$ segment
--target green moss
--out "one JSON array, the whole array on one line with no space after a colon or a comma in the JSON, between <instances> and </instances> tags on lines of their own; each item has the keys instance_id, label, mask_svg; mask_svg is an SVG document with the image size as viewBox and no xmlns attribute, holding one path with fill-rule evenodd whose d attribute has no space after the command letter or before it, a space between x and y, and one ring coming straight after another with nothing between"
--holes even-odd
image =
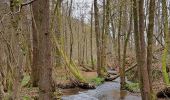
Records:
<instances>
[{"instance_id":1,"label":"green moss","mask_svg":"<svg viewBox=\"0 0 170 100\"><path fill-rule=\"evenodd\" d=\"M25 96L21 99L24 100L32 100L31 97L27 96Z\"/></svg>"},{"instance_id":2,"label":"green moss","mask_svg":"<svg viewBox=\"0 0 170 100\"><path fill-rule=\"evenodd\" d=\"M22 87L23 86L27 85L30 80L30 76L25 74L23 79L21 83Z\"/></svg>"},{"instance_id":3,"label":"green moss","mask_svg":"<svg viewBox=\"0 0 170 100\"><path fill-rule=\"evenodd\" d=\"M131 92L140 92L140 88L139 83L127 83L125 86L126 89Z\"/></svg>"},{"instance_id":4,"label":"green moss","mask_svg":"<svg viewBox=\"0 0 170 100\"><path fill-rule=\"evenodd\" d=\"M104 78L96 77L91 79L90 80L90 81L92 84L99 85L103 83L104 82Z\"/></svg>"}]
</instances>

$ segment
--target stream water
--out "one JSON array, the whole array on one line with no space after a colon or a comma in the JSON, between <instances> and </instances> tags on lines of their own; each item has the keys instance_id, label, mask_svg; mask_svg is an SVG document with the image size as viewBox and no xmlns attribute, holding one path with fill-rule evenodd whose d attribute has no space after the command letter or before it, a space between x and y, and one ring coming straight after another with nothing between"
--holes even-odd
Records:
<instances>
[{"instance_id":1,"label":"stream water","mask_svg":"<svg viewBox=\"0 0 170 100\"><path fill-rule=\"evenodd\" d=\"M119 78L117 79L113 82L106 82L103 84L99 86L95 89L91 90L83 90L79 89L71 90L73 89L67 90L67 94L61 98L63 99L61 100L141 100L141 97L139 96L137 96L127 91L120 91L120 81L119 81L120 79Z\"/></svg>"}]
</instances>

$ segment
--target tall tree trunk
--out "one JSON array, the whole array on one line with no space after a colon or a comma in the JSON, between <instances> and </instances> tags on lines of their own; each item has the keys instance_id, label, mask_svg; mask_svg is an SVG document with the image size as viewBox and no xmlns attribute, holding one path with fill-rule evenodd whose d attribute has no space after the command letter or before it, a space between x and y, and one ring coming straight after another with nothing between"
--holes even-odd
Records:
<instances>
[{"instance_id":1,"label":"tall tree trunk","mask_svg":"<svg viewBox=\"0 0 170 100\"><path fill-rule=\"evenodd\" d=\"M106 28L106 0L103 0L103 27L101 37L102 44L101 45L101 67L103 71L102 73L104 74L104 69L105 71L104 67L106 67L106 48L107 44L106 46L107 41Z\"/></svg>"},{"instance_id":2,"label":"tall tree trunk","mask_svg":"<svg viewBox=\"0 0 170 100\"><path fill-rule=\"evenodd\" d=\"M119 20L118 33L118 38L117 42L118 50L117 49L118 53L118 62L119 70L121 81L121 89L123 89L124 82L122 81L124 81L123 74L123 70L121 66L121 51L120 46L121 48L121 42L120 44L121 40L121 35L122 21L122 5L120 1L120 6L119 10L120 8L119 15Z\"/></svg>"},{"instance_id":3,"label":"tall tree trunk","mask_svg":"<svg viewBox=\"0 0 170 100\"><path fill-rule=\"evenodd\" d=\"M168 20L167 5L166 0L162 0L162 11L164 19L164 24L163 22L164 26L164 30L165 42L165 48L163 53L162 62L162 67L164 82L167 84L165 85L169 85L170 84L169 79L169 77L166 70L166 68L167 66L169 70L170 68L170 61L169 63L170 57L170 50L169 52L170 48L170 35L168 27Z\"/></svg>"},{"instance_id":4,"label":"tall tree trunk","mask_svg":"<svg viewBox=\"0 0 170 100\"><path fill-rule=\"evenodd\" d=\"M20 13L13 15L11 15L11 20L13 31L13 38L12 36L13 40L12 42L13 46L12 44L13 52L13 62L14 66L13 73L12 73L14 76L12 91L12 98L10 99L15 100L19 99L20 95L21 88L22 72L22 68L23 56L21 52L21 48L20 46L21 40L20 42L21 30L20 32L21 28L19 27L20 19ZM10 9L12 13L13 11L13 13L19 10L20 9L18 5L15 3L18 2L14 0L10 0Z\"/></svg>"},{"instance_id":5,"label":"tall tree trunk","mask_svg":"<svg viewBox=\"0 0 170 100\"><path fill-rule=\"evenodd\" d=\"M97 53L97 72L99 77L102 77L103 76L101 70L101 55L100 57L101 52L100 41L101 43L100 39L101 40L100 30L99 23L99 15L98 14L99 12L97 4L97 0L94 0L94 11L95 25L95 29L96 39Z\"/></svg>"},{"instance_id":6,"label":"tall tree trunk","mask_svg":"<svg viewBox=\"0 0 170 100\"><path fill-rule=\"evenodd\" d=\"M91 49L90 50L91 60L92 67L93 71L95 68L93 58L93 51L92 53L93 49L93 5L92 3L91 12L91 28L90 32L91 30L90 39L90 45Z\"/></svg>"},{"instance_id":7,"label":"tall tree trunk","mask_svg":"<svg viewBox=\"0 0 170 100\"><path fill-rule=\"evenodd\" d=\"M106 14L105 25L105 32L103 41L104 41L103 45L104 53L103 52L104 56L104 60L105 60L103 65L104 65L105 68L107 64L107 45L108 37L110 33L109 29L110 21L110 6L111 0L106 0L106 8L105 6L106 12L105 10Z\"/></svg>"},{"instance_id":8,"label":"tall tree trunk","mask_svg":"<svg viewBox=\"0 0 170 100\"><path fill-rule=\"evenodd\" d=\"M72 25L71 20L72 16L71 18L72 12L72 8L73 0L71 0L70 4L69 13L69 22L70 36L70 63L72 58L73 44L73 38Z\"/></svg>"},{"instance_id":9,"label":"tall tree trunk","mask_svg":"<svg viewBox=\"0 0 170 100\"><path fill-rule=\"evenodd\" d=\"M62 30L61 32L62 28L62 22L61 18L62 20L61 16L62 18L61 13L61 6L62 0L57 0L56 6L55 9L57 15L56 16L56 21L57 27L55 31L56 31L56 36L60 46L61 44L62 46L62 41L61 34ZM57 47L56 48L56 65L57 67L61 67L61 55Z\"/></svg>"},{"instance_id":10,"label":"tall tree trunk","mask_svg":"<svg viewBox=\"0 0 170 100\"><path fill-rule=\"evenodd\" d=\"M39 41L38 45L39 45L38 49L39 56L37 60L37 61L39 65L36 67L38 67L39 75L39 100L52 100L52 93L53 95L52 86L52 73L51 50L52 50L51 47L50 33L49 24L49 0L37 0L32 3L33 13L35 24L33 27L34 33L32 34L38 34Z\"/></svg>"},{"instance_id":11,"label":"tall tree trunk","mask_svg":"<svg viewBox=\"0 0 170 100\"><path fill-rule=\"evenodd\" d=\"M123 56L122 70L123 72L122 71L121 85L122 89L125 89L125 83L126 85L125 78L125 69L126 57L127 47L129 39L131 34L132 26L132 14L133 16L132 11L132 5L131 7L130 18L129 22L130 21L129 25L129 29L125 40L124 43Z\"/></svg>"},{"instance_id":12,"label":"tall tree trunk","mask_svg":"<svg viewBox=\"0 0 170 100\"><path fill-rule=\"evenodd\" d=\"M152 76L151 71L152 64L153 52L152 54L153 50L152 52L153 46L152 48L153 44L153 38L154 24L154 20L155 16L154 18L155 14L155 0L150 0L149 13L149 22L147 36L148 40L147 53L147 66L149 74L150 81L149 79L150 83L149 81L150 85L150 89L151 89L150 91L152 92Z\"/></svg>"},{"instance_id":13,"label":"tall tree trunk","mask_svg":"<svg viewBox=\"0 0 170 100\"><path fill-rule=\"evenodd\" d=\"M37 60L40 58L39 53L39 40L38 36L39 34L38 30L38 26L36 22L39 18L35 18L39 16L38 15L33 15L36 17L33 17L32 22L32 31L33 45L32 43L33 47L33 53L32 51L33 55L31 69L31 77L32 85L33 87L37 87L38 86L39 78L39 67L40 69L39 62ZM35 11L35 14L39 11L36 10L36 6L32 5L32 9L34 13Z\"/></svg>"},{"instance_id":14,"label":"tall tree trunk","mask_svg":"<svg viewBox=\"0 0 170 100\"><path fill-rule=\"evenodd\" d=\"M139 31L140 39L139 37L140 43L141 54L140 57L140 62L139 62L141 69L140 67L141 76L141 80L142 86L143 88L141 92L143 92L142 99L145 100L151 100L150 86L149 79L149 75L147 67L146 58L145 40L144 31L144 7L143 9L144 4L144 0L139 0Z\"/></svg>"}]
</instances>

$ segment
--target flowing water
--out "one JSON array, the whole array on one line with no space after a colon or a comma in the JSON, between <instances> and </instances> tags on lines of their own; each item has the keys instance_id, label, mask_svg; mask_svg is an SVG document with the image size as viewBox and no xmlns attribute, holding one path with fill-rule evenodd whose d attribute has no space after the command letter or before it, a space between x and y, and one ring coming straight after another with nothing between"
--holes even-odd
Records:
<instances>
[{"instance_id":1,"label":"flowing water","mask_svg":"<svg viewBox=\"0 0 170 100\"><path fill-rule=\"evenodd\" d=\"M73 89L67 90L67 91L66 95L62 97L62 100L141 100L141 97L140 96L136 96L131 93L130 93L127 91L120 91L120 83L119 78L113 82L106 82L103 84L97 87L96 89L90 90L77 89Z\"/></svg>"}]
</instances>

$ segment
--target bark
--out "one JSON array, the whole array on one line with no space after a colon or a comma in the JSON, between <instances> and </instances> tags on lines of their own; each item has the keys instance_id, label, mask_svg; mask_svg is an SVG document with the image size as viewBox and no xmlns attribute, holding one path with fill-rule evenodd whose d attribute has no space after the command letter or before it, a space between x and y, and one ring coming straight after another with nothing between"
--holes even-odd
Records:
<instances>
[{"instance_id":1,"label":"bark","mask_svg":"<svg viewBox=\"0 0 170 100\"><path fill-rule=\"evenodd\" d=\"M22 51L21 48L20 43L21 43L20 39L21 31L19 31L19 29L21 30L20 26L19 28L20 19L21 15L20 17L20 13L16 14L11 16L11 22L13 30L12 29L13 33L12 38L13 39L12 43L13 55L12 62L13 60L12 64L14 64L14 68L12 74L14 75L13 79L14 77L13 81L12 94L11 98L12 100L16 100L19 99L20 95L21 88L22 72L22 68L23 56L21 52ZM18 1L10 0L10 9L12 13L13 11L13 13L17 11L18 11L19 7L16 3Z\"/></svg>"},{"instance_id":2,"label":"bark","mask_svg":"<svg viewBox=\"0 0 170 100\"><path fill-rule=\"evenodd\" d=\"M40 27L40 25L37 25L41 23L36 23L37 20L38 22L38 18L36 18L36 16L38 17L39 16L38 13L38 11L34 5L33 4L32 9L35 14L38 14L36 15L34 15L35 17L33 17L32 22L32 31L33 45L32 43L33 47L33 53L32 51L33 55L31 69L31 82L33 87L38 87L39 77L39 70L40 66L39 61L36 61L40 58L39 51L39 40L38 35L39 37L38 27Z\"/></svg>"},{"instance_id":3,"label":"bark","mask_svg":"<svg viewBox=\"0 0 170 100\"><path fill-rule=\"evenodd\" d=\"M122 70L123 72L122 72L122 77L121 77L121 87L122 87L122 89L124 89L126 82L125 82L125 63L126 63L126 52L127 52L127 45L128 45L128 42L131 34L131 29L132 29L132 9L131 9L131 12L130 12L131 14L130 14L130 20L129 21L131 22L129 23L129 29L125 41L124 41L124 49L123 49L123 64L122 64ZM132 8L132 7L131 7Z\"/></svg>"},{"instance_id":4,"label":"bark","mask_svg":"<svg viewBox=\"0 0 170 100\"><path fill-rule=\"evenodd\" d=\"M101 59L100 52L101 54L100 45L100 33L99 28L100 30L99 25L99 14L98 16L99 11L97 5L97 0L94 0L94 11L95 25L95 31L96 39L97 53L97 70L98 76L102 76L101 69Z\"/></svg>"},{"instance_id":5,"label":"bark","mask_svg":"<svg viewBox=\"0 0 170 100\"><path fill-rule=\"evenodd\" d=\"M38 34L39 41L38 42L39 48L38 46L39 51L39 53L38 51L40 57L37 60L38 64L39 64L38 68L39 74L39 100L52 100L52 96L53 92L52 87L52 68L51 49L52 51L51 46L50 34L49 21L49 0L36 0L32 5L33 11L33 15L35 23L35 26L33 27L35 30L33 34Z\"/></svg>"},{"instance_id":6,"label":"bark","mask_svg":"<svg viewBox=\"0 0 170 100\"><path fill-rule=\"evenodd\" d=\"M107 56L107 46L108 36L111 36L109 35L110 33L109 29L110 21L110 6L111 0L107 0L106 3L106 18L105 22L106 20L105 24L106 22L105 29L105 36L104 41L105 41L103 45L104 45L105 53L105 57L104 55L105 59L104 57L105 61L104 66L105 68L107 64L107 58L106 60Z\"/></svg>"},{"instance_id":7,"label":"bark","mask_svg":"<svg viewBox=\"0 0 170 100\"><path fill-rule=\"evenodd\" d=\"M101 67L104 72L105 68L104 70L102 67L106 67L106 49L107 37L106 33L107 27L106 29L107 24L106 26L106 20L110 20L108 19L106 19L106 0L103 0L103 27L101 35L101 42L102 40L101 49Z\"/></svg>"},{"instance_id":8,"label":"bark","mask_svg":"<svg viewBox=\"0 0 170 100\"><path fill-rule=\"evenodd\" d=\"M61 35L62 30L61 32L62 28L61 25L62 27L62 22L61 18L62 20L61 16L62 18L61 13L61 6L62 0L57 0L56 7L55 6L56 16L56 21L57 27L55 31L56 31L56 36L58 40L60 45L62 45L62 39L61 37L62 33ZM61 56L59 51L56 47L56 67L61 67Z\"/></svg>"},{"instance_id":9,"label":"bark","mask_svg":"<svg viewBox=\"0 0 170 100\"><path fill-rule=\"evenodd\" d=\"M144 4L144 0L139 0L139 31L140 39L139 37L140 42L141 56L139 57L140 59L139 63L141 68L140 67L141 77L142 91L140 92L144 93L142 95L142 99L145 100L151 100L150 84L149 81L149 75L147 67L146 58L145 41L144 37L145 39L144 32L144 10L143 8Z\"/></svg>"},{"instance_id":10,"label":"bark","mask_svg":"<svg viewBox=\"0 0 170 100\"><path fill-rule=\"evenodd\" d=\"M90 51L91 55L91 61L93 71L95 68L93 58L93 51L92 53L93 49L93 5L92 3L91 12L91 28L90 32L91 30L90 39L90 47L91 47Z\"/></svg>"},{"instance_id":11,"label":"bark","mask_svg":"<svg viewBox=\"0 0 170 100\"><path fill-rule=\"evenodd\" d=\"M150 88L151 90L149 91L153 92L152 89L152 76L151 71L152 65L153 51L153 38L154 24L155 9L155 0L150 0L149 13L149 22L147 36L148 40L147 53L147 66L149 74L149 78L150 78L149 82L150 84Z\"/></svg>"},{"instance_id":12,"label":"bark","mask_svg":"<svg viewBox=\"0 0 170 100\"><path fill-rule=\"evenodd\" d=\"M170 57L170 50L169 52L170 48L170 35L168 27L168 20L167 5L166 0L162 0L162 11L164 19L164 24L163 22L164 27L164 31L165 41L165 48L163 53L162 62L162 68L164 81L166 85L169 85L170 81L169 83L169 77L166 70L166 68L167 66L169 70L170 68L170 61L169 63Z\"/></svg>"},{"instance_id":13,"label":"bark","mask_svg":"<svg viewBox=\"0 0 170 100\"><path fill-rule=\"evenodd\" d=\"M71 0L70 4L71 2L70 6L69 11L69 22L70 36L70 63L72 58L73 44L73 36L72 27L71 20L72 8L73 0Z\"/></svg>"},{"instance_id":14,"label":"bark","mask_svg":"<svg viewBox=\"0 0 170 100\"><path fill-rule=\"evenodd\" d=\"M118 50L118 62L119 70L121 81L121 89L123 89L124 81L125 81L123 77L123 70L121 66L121 48L120 50L121 45L120 44L121 40L121 36L122 22L122 3L120 6L119 16L119 20L118 33L118 42L117 40L118 44L117 42Z\"/></svg>"}]
</instances>

